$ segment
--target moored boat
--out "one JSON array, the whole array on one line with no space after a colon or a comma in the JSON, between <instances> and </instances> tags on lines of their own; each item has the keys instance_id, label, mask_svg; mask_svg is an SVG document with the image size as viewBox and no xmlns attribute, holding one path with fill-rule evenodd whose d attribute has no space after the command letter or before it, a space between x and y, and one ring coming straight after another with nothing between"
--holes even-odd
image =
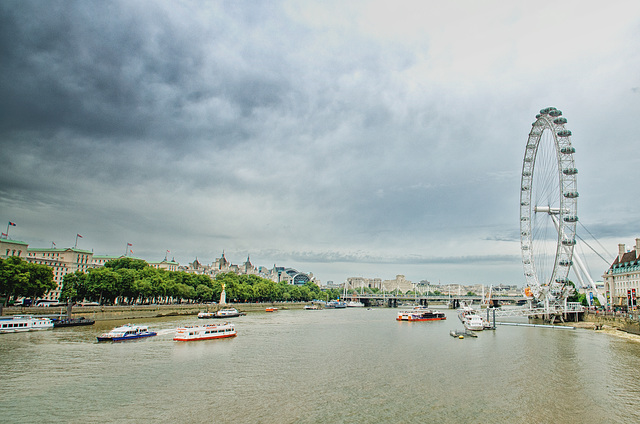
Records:
<instances>
[{"instance_id":1,"label":"moored boat","mask_svg":"<svg viewBox=\"0 0 640 424\"><path fill-rule=\"evenodd\" d=\"M246 315L247 314L243 312L239 312L237 309L233 308L226 308L220 310L216 312L215 313L213 318L226 318L237 317L242 315Z\"/></svg>"},{"instance_id":2,"label":"moored boat","mask_svg":"<svg viewBox=\"0 0 640 424\"><path fill-rule=\"evenodd\" d=\"M446 320L446 315L442 312L436 312L431 310L423 309L415 309L411 311L402 311L398 312L397 321L425 321Z\"/></svg>"},{"instance_id":3,"label":"moored boat","mask_svg":"<svg viewBox=\"0 0 640 424\"><path fill-rule=\"evenodd\" d=\"M463 325L467 330L476 331L480 331L484 329L484 323L481 316L476 314L467 314L464 318Z\"/></svg>"},{"instance_id":4,"label":"moored boat","mask_svg":"<svg viewBox=\"0 0 640 424\"><path fill-rule=\"evenodd\" d=\"M268 307L264 310L267 312L275 312L279 309L276 307Z\"/></svg>"},{"instance_id":5,"label":"moored boat","mask_svg":"<svg viewBox=\"0 0 640 424\"><path fill-rule=\"evenodd\" d=\"M208 312L199 312L197 316L200 319L204 319L215 318L215 314L214 312L210 312L206 311Z\"/></svg>"},{"instance_id":6,"label":"moored boat","mask_svg":"<svg viewBox=\"0 0 640 424\"><path fill-rule=\"evenodd\" d=\"M127 324L122 326L114 328L114 329L97 337L98 342L117 342L156 336L158 333L149 330L147 326Z\"/></svg>"},{"instance_id":7,"label":"moored boat","mask_svg":"<svg viewBox=\"0 0 640 424\"><path fill-rule=\"evenodd\" d=\"M34 317L30 315L17 315L9 317L0 317L0 333L7 333L22 332L43 330L52 329L54 325L53 321L49 318L44 318Z\"/></svg>"},{"instance_id":8,"label":"moored boat","mask_svg":"<svg viewBox=\"0 0 640 424\"><path fill-rule=\"evenodd\" d=\"M475 312L470 306L464 305L459 311L458 315L460 320L463 324L466 329L474 331L480 331L484 329L484 323L482 317Z\"/></svg>"},{"instance_id":9,"label":"moored boat","mask_svg":"<svg viewBox=\"0 0 640 424\"><path fill-rule=\"evenodd\" d=\"M347 307L347 303L343 301L335 300L333 300L326 303L325 308L330 309L342 309Z\"/></svg>"},{"instance_id":10,"label":"moored boat","mask_svg":"<svg viewBox=\"0 0 640 424\"><path fill-rule=\"evenodd\" d=\"M84 326L93 325L95 322L95 320L88 319L84 317L78 318L67 318L59 319L54 321L54 328L64 327L79 326Z\"/></svg>"},{"instance_id":11,"label":"moored boat","mask_svg":"<svg viewBox=\"0 0 640 424\"><path fill-rule=\"evenodd\" d=\"M185 341L208 340L213 339L234 337L238 334L233 324L226 322L222 324L212 324L200 326L186 326L177 328L173 341Z\"/></svg>"},{"instance_id":12,"label":"moored boat","mask_svg":"<svg viewBox=\"0 0 640 424\"><path fill-rule=\"evenodd\" d=\"M352 301L354 300L347 302L347 307L363 307L365 306L364 303L357 301Z\"/></svg>"},{"instance_id":13,"label":"moored boat","mask_svg":"<svg viewBox=\"0 0 640 424\"><path fill-rule=\"evenodd\" d=\"M304 308L306 310L320 310L320 308L317 304L313 304L311 305L305 305Z\"/></svg>"}]
</instances>

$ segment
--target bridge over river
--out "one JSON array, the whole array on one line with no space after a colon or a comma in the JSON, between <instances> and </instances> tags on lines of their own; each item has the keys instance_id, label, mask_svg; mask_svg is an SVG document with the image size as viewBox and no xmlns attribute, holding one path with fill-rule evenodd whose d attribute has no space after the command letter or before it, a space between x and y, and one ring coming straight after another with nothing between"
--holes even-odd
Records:
<instances>
[{"instance_id":1,"label":"bridge over river","mask_svg":"<svg viewBox=\"0 0 640 424\"><path fill-rule=\"evenodd\" d=\"M373 294L368 292L367 294L350 294L345 297L348 299L361 302L367 306L374 304L384 304L390 307L396 307L400 304L405 303L414 303L422 305L427 305L430 303L443 303L448 304L453 308L458 308L462 302L469 304L473 303L478 304L486 300L480 295L451 296L449 295L410 295L382 293ZM490 303L495 306L502 304L524 304L528 299L523 296L498 296L492 295Z\"/></svg>"},{"instance_id":2,"label":"bridge over river","mask_svg":"<svg viewBox=\"0 0 640 424\"><path fill-rule=\"evenodd\" d=\"M578 303L570 302L564 306L552 309L535 307L530 304L526 304L529 298L522 296L492 296L489 301L491 308L486 309L487 321L495 323L495 318L516 317L536 317L552 323L558 320L563 321L567 319L578 321L578 316L584 313L585 308ZM346 299L359 301L368 306L374 304L383 304L389 307L397 307L404 303L417 304L427 306L431 302L448 304L450 308L457 309L464 303L468 305L479 304L487 300L480 296L473 296L425 295L421 296L411 295L396 295L383 293L385 294L349 294ZM505 309L497 307L508 304L514 305Z\"/></svg>"}]
</instances>

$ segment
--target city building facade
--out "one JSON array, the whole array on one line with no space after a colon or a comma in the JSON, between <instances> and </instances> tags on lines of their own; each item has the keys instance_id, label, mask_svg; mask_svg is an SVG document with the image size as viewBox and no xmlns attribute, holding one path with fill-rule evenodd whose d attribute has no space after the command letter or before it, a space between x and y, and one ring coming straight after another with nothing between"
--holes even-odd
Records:
<instances>
[{"instance_id":1,"label":"city building facade","mask_svg":"<svg viewBox=\"0 0 640 424\"><path fill-rule=\"evenodd\" d=\"M636 238L635 245L631 250L627 251L625 244L618 244L618 255L604 275L603 278L605 293L609 305L629 310L637 309L637 299L640 294L640 238Z\"/></svg>"},{"instance_id":2,"label":"city building facade","mask_svg":"<svg viewBox=\"0 0 640 424\"><path fill-rule=\"evenodd\" d=\"M208 275L214 278L219 274L224 273L234 273L238 275L254 275L277 282L284 282L291 284L302 285L310 281L319 285L319 281L314 278L313 273L307 273L301 272L293 268L279 267L274 264L273 268L269 268L262 266L258 267L252 264L249 255L245 262L240 265L234 264L227 259L224 250L221 257L214 260L211 265L202 264L197 258L192 262L185 266L179 267L179 270L191 273Z\"/></svg>"}]
</instances>

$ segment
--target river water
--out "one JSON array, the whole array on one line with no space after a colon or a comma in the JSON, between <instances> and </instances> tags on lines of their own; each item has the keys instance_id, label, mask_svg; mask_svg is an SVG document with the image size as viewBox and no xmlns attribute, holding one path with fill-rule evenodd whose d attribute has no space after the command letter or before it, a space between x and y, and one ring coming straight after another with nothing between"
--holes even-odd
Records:
<instances>
[{"instance_id":1,"label":"river water","mask_svg":"<svg viewBox=\"0 0 640 424\"><path fill-rule=\"evenodd\" d=\"M161 333L156 337L132 342L109 344L96 343L96 336L124 321L100 322L91 327L80 327L28 333L0 335L0 423L100 423L104 422L143 423L424 423L568 423L640 423L640 343L585 329L568 330L503 326L479 333L477 338L453 339L448 330L462 328L454 311L447 311L447 321L407 323L394 321L398 309L359 309L338 310L258 312L230 320L236 324L238 338L193 342L172 342L173 331L176 326L203 323L194 316L136 320Z\"/></svg>"}]
</instances>

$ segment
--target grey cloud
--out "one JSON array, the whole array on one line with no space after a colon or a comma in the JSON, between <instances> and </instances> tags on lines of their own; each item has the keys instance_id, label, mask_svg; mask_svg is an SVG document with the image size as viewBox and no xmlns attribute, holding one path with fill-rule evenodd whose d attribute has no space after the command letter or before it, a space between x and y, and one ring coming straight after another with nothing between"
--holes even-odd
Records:
<instances>
[{"instance_id":1,"label":"grey cloud","mask_svg":"<svg viewBox=\"0 0 640 424\"><path fill-rule=\"evenodd\" d=\"M468 264L499 264L493 272L503 271L512 251L519 269L518 192L526 135L537 110L550 104L567 110L580 156L581 202L601 223L593 233L613 238L639 231L627 219L635 209L632 196L623 202L616 217L605 215L602 198L623 198L620 180L637 165L621 155L602 164L610 148L600 141L615 136L617 151L633 151L633 118L638 111L628 87L638 85L624 76L635 54L608 43L606 53L577 60L541 64L514 53L528 42L527 24L506 45L496 42L490 56L468 51L460 39L441 40L437 21L414 30L410 39L381 35L362 30L356 6L348 16L320 15L309 18L304 4L216 2L70 2L5 1L0 4L0 142L0 199L4 218L25 217L22 238L38 238L43 231L62 232L42 224L55 215L57 227L71 234L77 224L95 229L95 249L120 252L123 238L136 236L136 254L157 252L159 244L173 244L170 250L184 252L180 262L221 252L254 252L267 263L288 260L315 265L329 273L329 263L408 265L416 273L425 265L440 265L439 272L456 273ZM591 63L619 61L613 67L581 73ZM585 86L602 102L595 107L584 99ZM546 67L552 68L562 78L552 79ZM598 6L589 6L586 15L599 12ZM520 270L507 272L517 280Z\"/></svg>"}]
</instances>

